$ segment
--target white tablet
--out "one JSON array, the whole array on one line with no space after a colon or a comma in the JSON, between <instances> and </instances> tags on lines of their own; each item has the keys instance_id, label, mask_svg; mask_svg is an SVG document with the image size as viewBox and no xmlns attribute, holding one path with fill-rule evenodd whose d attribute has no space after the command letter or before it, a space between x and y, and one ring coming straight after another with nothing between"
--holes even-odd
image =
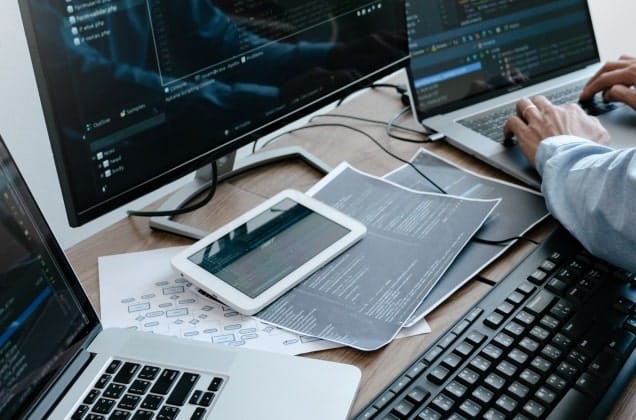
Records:
<instances>
[{"instance_id":1,"label":"white tablet","mask_svg":"<svg viewBox=\"0 0 636 420\"><path fill-rule=\"evenodd\" d=\"M171 260L173 267L202 291L214 297L243 314L252 315L260 310L338 255L364 236L367 230L361 223L325 204L295 190L285 190L192 245Z\"/></svg>"}]
</instances>

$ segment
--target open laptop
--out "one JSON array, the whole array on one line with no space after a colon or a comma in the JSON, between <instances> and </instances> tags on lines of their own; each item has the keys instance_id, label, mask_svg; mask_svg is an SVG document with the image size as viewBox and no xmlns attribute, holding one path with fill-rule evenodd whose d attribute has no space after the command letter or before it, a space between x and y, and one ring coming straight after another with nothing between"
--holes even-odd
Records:
<instances>
[{"instance_id":1,"label":"open laptop","mask_svg":"<svg viewBox=\"0 0 636 420\"><path fill-rule=\"evenodd\" d=\"M536 188L540 187L540 178L518 148L503 145L503 126L508 117L515 113L515 102L521 98L543 94L555 103L577 102L584 83L599 69L599 56L588 5L585 0L536 0L461 2L454 0L415 0L407 3L411 58L408 71L412 105L416 118L422 125L445 135L448 142ZM629 107L597 101L583 106L591 113L598 116L611 135L614 147L636 146L636 113Z\"/></svg>"},{"instance_id":2,"label":"open laptop","mask_svg":"<svg viewBox=\"0 0 636 420\"><path fill-rule=\"evenodd\" d=\"M102 330L98 318L73 271L36 205L4 144L0 139L0 317L0 418L107 419L344 419L348 414L359 384L360 372L353 366L264 352L227 348L219 345L121 329Z\"/></svg>"}]
</instances>

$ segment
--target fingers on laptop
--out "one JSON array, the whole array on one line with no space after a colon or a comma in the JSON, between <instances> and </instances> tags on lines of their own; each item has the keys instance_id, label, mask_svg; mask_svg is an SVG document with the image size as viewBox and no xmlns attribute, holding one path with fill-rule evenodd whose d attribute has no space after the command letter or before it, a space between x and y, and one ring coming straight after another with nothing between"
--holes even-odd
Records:
<instances>
[{"instance_id":1,"label":"fingers on laptop","mask_svg":"<svg viewBox=\"0 0 636 420\"><path fill-rule=\"evenodd\" d=\"M623 55L618 59L620 60L607 62L587 83L580 96L581 101L590 101L596 93L603 92L603 98L607 101L619 101L624 102L633 107L636 105L636 92L626 96L625 95L632 86L636 84L636 57Z\"/></svg>"}]
</instances>

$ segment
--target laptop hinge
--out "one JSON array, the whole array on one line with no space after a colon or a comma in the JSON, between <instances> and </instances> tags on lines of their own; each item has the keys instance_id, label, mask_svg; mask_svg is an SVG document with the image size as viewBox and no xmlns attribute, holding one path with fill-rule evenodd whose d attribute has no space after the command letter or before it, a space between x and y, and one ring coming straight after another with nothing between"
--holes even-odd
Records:
<instances>
[{"instance_id":1,"label":"laptop hinge","mask_svg":"<svg viewBox=\"0 0 636 420\"><path fill-rule=\"evenodd\" d=\"M76 353L61 371L60 375L54 379L48 389L44 390L39 400L32 407L30 411L25 417L28 419L39 419L46 418L47 414L52 410L61 397L63 397L70 386L74 383L75 379L79 376L94 357L94 355L86 350L88 346L102 330L101 325L97 325L88 335Z\"/></svg>"}]
</instances>

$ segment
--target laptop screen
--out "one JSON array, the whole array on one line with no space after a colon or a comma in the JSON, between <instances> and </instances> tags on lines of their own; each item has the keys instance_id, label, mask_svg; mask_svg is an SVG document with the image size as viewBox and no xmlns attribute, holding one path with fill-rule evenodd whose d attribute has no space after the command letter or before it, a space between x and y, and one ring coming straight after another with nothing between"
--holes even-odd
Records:
<instances>
[{"instance_id":1,"label":"laptop screen","mask_svg":"<svg viewBox=\"0 0 636 420\"><path fill-rule=\"evenodd\" d=\"M0 138L0 275L0 390L0 418L14 418L25 413L38 397L62 370L98 322L97 318L57 243L41 215L5 147Z\"/></svg>"},{"instance_id":2,"label":"laptop screen","mask_svg":"<svg viewBox=\"0 0 636 420\"><path fill-rule=\"evenodd\" d=\"M409 77L419 118L456 109L584 67L599 60L598 52L586 0L414 0L407 3L408 28L411 57Z\"/></svg>"}]
</instances>

